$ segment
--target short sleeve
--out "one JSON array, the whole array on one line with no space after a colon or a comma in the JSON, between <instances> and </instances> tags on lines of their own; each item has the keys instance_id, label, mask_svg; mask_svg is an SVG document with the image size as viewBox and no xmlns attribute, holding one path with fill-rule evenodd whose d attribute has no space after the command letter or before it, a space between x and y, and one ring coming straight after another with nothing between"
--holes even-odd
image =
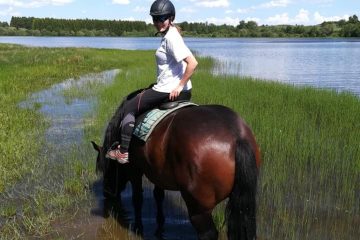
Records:
<instances>
[{"instance_id":1,"label":"short sleeve","mask_svg":"<svg viewBox=\"0 0 360 240\"><path fill-rule=\"evenodd\" d=\"M192 55L191 51L190 50L186 45L183 39L176 29L175 30L176 32L167 39L167 52L174 57L177 62L179 62Z\"/></svg>"}]
</instances>

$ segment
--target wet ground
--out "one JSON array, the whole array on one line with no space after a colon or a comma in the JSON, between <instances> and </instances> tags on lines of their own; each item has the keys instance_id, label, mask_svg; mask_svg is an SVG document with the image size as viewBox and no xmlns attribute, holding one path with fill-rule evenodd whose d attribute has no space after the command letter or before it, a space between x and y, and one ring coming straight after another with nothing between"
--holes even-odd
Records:
<instances>
[{"instance_id":1,"label":"wet ground","mask_svg":"<svg viewBox=\"0 0 360 240\"><path fill-rule=\"evenodd\" d=\"M48 169L52 169L52 165L56 166L68 153L81 144L84 136L85 117L93 111L97 99L93 96L83 97L81 99L73 98L69 101L68 97L64 97L64 91L88 84L98 83L105 84L111 83L120 70L111 70L96 74L92 74L84 76L77 80L69 79L46 90L34 94L25 102L20 105L25 108L35 109L38 105L38 111L44 114L48 120L50 125L45 134L46 145L43 148L43 155L49 152L53 153L48 158ZM138 239L130 229L133 223L134 212L131 202L131 190L129 184L122 194L121 201L111 205L112 210L110 216L103 213L107 212L104 206L108 206L102 195L102 183L100 178L98 181L94 182L90 188L91 194L83 209L74 214L72 218L66 221L55 222L54 227L57 233L49 238L57 237L68 239ZM195 233L188 219L184 204L179 193L175 192L167 192L164 204L166 219L164 236L159 239L195 239ZM153 234L156 228L156 211L155 204L152 194L152 185L144 177L144 200L143 213L144 235L139 239L158 239ZM44 179L47 179L49 188L59 178L55 177L57 170L50 170ZM96 155L94 151L94 158L89 160L95 160Z\"/></svg>"}]
</instances>

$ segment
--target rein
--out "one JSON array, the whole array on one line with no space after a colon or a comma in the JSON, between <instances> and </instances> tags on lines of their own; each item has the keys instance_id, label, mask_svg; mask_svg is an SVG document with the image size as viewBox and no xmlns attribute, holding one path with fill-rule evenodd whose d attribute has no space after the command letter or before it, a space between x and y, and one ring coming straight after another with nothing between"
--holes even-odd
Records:
<instances>
[{"instance_id":1,"label":"rein","mask_svg":"<svg viewBox=\"0 0 360 240\"><path fill-rule=\"evenodd\" d=\"M143 91L139 93L138 107L138 109L137 107L139 113L140 110L140 106L142 97L145 91L144 89Z\"/></svg>"}]
</instances>

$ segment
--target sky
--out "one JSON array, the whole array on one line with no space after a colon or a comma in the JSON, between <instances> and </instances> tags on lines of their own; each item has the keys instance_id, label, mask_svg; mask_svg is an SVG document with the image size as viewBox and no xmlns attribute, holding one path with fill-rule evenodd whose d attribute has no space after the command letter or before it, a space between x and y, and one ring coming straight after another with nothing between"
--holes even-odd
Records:
<instances>
[{"instance_id":1,"label":"sky","mask_svg":"<svg viewBox=\"0 0 360 240\"><path fill-rule=\"evenodd\" d=\"M356 15L360 18L360 0L248 0L172 0L176 10L176 17L175 22L204 22L216 24L238 25L240 21L255 21L260 25L296 24L301 25L314 25L319 24L325 21L337 21L341 19L348 20L349 16ZM150 6L154 0L26 0L0 0L0 22L10 22L12 16L18 16L44 18L81 19L122 20L138 20L152 23L149 13Z\"/></svg>"}]
</instances>

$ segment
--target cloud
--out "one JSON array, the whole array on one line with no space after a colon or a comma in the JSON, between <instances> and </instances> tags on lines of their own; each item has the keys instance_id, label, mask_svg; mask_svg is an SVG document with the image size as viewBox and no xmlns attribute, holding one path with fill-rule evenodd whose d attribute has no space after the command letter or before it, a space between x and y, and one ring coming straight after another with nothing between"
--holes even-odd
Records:
<instances>
[{"instance_id":1,"label":"cloud","mask_svg":"<svg viewBox=\"0 0 360 240\"><path fill-rule=\"evenodd\" d=\"M31 8L36 8L45 6L49 5L53 5L58 6L65 5L70 3L74 1L72 0L34 0L30 1L14 0L0 0L0 5L4 5L12 7Z\"/></svg>"},{"instance_id":2,"label":"cloud","mask_svg":"<svg viewBox=\"0 0 360 240\"><path fill-rule=\"evenodd\" d=\"M125 5L130 4L130 1L128 0L112 0L112 3L115 4Z\"/></svg>"},{"instance_id":3,"label":"cloud","mask_svg":"<svg viewBox=\"0 0 360 240\"><path fill-rule=\"evenodd\" d=\"M231 25L235 26L239 24L240 20L239 18L233 18L227 17L223 18L219 18L211 17L213 18L208 18L207 17L206 22L211 23L217 25L222 25L224 24Z\"/></svg>"},{"instance_id":4,"label":"cloud","mask_svg":"<svg viewBox=\"0 0 360 240\"><path fill-rule=\"evenodd\" d=\"M295 17L291 18L288 13L277 14L277 15L270 17L265 20L266 24L272 25L287 24L309 25L319 24L325 21L338 21L342 19L346 20L347 19L349 18L349 15L339 16L334 16L326 17L322 16L319 12L315 12L311 17L311 15L309 11L304 9L300 9L298 13Z\"/></svg>"},{"instance_id":5,"label":"cloud","mask_svg":"<svg viewBox=\"0 0 360 240\"><path fill-rule=\"evenodd\" d=\"M191 2L195 2L195 5L209 8L220 7L228 7L230 5L228 0L191 0Z\"/></svg>"},{"instance_id":6,"label":"cloud","mask_svg":"<svg viewBox=\"0 0 360 240\"><path fill-rule=\"evenodd\" d=\"M133 11L136 12L140 13L144 13L148 12L148 8L144 7L143 7L138 6L134 8Z\"/></svg>"},{"instance_id":7,"label":"cloud","mask_svg":"<svg viewBox=\"0 0 360 240\"><path fill-rule=\"evenodd\" d=\"M19 16L20 14L20 13L14 10L13 7L9 7L6 9L0 10L0 16Z\"/></svg>"},{"instance_id":8,"label":"cloud","mask_svg":"<svg viewBox=\"0 0 360 240\"><path fill-rule=\"evenodd\" d=\"M289 13L281 13L283 14L278 14L274 16L270 17L266 19L266 22L271 25L288 24L289 24L290 20L288 14Z\"/></svg>"},{"instance_id":9,"label":"cloud","mask_svg":"<svg viewBox=\"0 0 360 240\"><path fill-rule=\"evenodd\" d=\"M304 2L308 2L306 3L318 5L319 4L327 4L325 5L330 4L331 4L335 1L333 0L301 0Z\"/></svg>"},{"instance_id":10,"label":"cloud","mask_svg":"<svg viewBox=\"0 0 360 240\"><path fill-rule=\"evenodd\" d=\"M73 0L50 0L50 2L49 0L50 4L55 5L63 5L73 2ZM48 1L43 1L46 2Z\"/></svg>"},{"instance_id":11,"label":"cloud","mask_svg":"<svg viewBox=\"0 0 360 240\"><path fill-rule=\"evenodd\" d=\"M239 13L243 14L247 13L252 9L249 8L247 9L237 9L236 11Z\"/></svg>"},{"instance_id":12,"label":"cloud","mask_svg":"<svg viewBox=\"0 0 360 240\"><path fill-rule=\"evenodd\" d=\"M319 12L315 12L313 16L314 18L315 23L318 24L319 24L325 21L338 21L343 19L346 20L349 18L349 15L337 16L326 17L322 16L321 15Z\"/></svg>"},{"instance_id":13,"label":"cloud","mask_svg":"<svg viewBox=\"0 0 360 240\"><path fill-rule=\"evenodd\" d=\"M309 16L309 11L304 9L300 9L299 13L297 14L299 15L296 15L294 20L293 21L298 24L304 24L309 23L310 19Z\"/></svg>"},{"instance_id":14,"label":"cloud","mask_svg":"<svg viewBox=\"0 0 360 240\"><path fill-rule=\"evenodd\" d=\"M257 8L268 8L283 7L287 7L289 5L290 1L291 0L274 0L260 5L259 4Z\"/></svg>"},{"instance_id":15,"label":"cloud","mask_svg":"<svg viewBox=\"0 0 360 240\"><path fill-rule=\"evenodd\" d=\"M310 19L309 15L310 15L309 11L304 9L300 9L298 13L294 18L290 18L288 14L288 13L277 14L277 15L270 17L266 19L267 24L273 25L286 24L301 24L303 25L308 24L310 23Z\"/></svg>"},{"instance_id":16,"label":"cloud","mask_svg":"<svg viewBox=\"0 0 360 240\"><path fill-rule=\"evenodd\" d=\"M245 19L240 19L236 17L236 18L227 17L223 18L218 18L212 17L214 18L208 18L207 17L206 22L211 23L217 25L222 25L224 24L229 25L236 26L241 22L239 21L243 20ZM251 21L259 22L261 20L258 18L246 18L245 20L246 22ZM200 22L204 22L202 21L197 21Z\"/></svg>"},{"instance_id":17,"label":"cloud","mask_svg":"<svg viewBox=\"0 0 360 240\"><path fill-rule=\"evenodd\" d=\"M195 13L196 11L194 8L186 7L182 8L178 11L180 12L185 13Z\"/></svg>"},{"instance_id":18,"label":"cloud","mask_svg":"<svg viewBox=\"0 0 360 240\"><path fill-rule=\"evenodd\" d=\"M239 13L243 14L260 9L266 9L283 7L287 7L291 2L290 0L274 0L269 2L257 5L254 5L248 8L240 8L236 10ZM280 17L279 15L278 17Z\"/></svg>"}]
</instances>

